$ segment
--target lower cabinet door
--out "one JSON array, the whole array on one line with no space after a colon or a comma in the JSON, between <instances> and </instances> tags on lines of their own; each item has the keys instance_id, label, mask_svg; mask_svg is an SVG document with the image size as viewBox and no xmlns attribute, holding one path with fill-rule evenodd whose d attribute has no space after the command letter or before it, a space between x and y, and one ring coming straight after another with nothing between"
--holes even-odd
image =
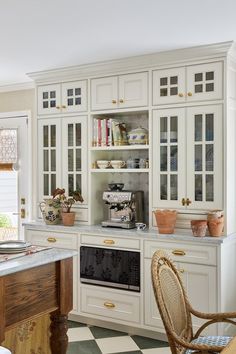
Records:
<instances>
[{"instance_id":1,"label":"lower cabinet door","mask_svg":"<svg viewBox=\"0 0 236 354\"><path fill-rule=\"evenodd\" d=\"M107 317L112 320L113 319L124 321L139 323L140 319L140 300L139 296L135 296L131 295L124 290L124 294L119 292L112 291L107 288L103 288L99 289L94 286L86 287L81 285L81 312L87 313L95 315L102 316L102 318Z\"/></svg>"}]
</instances>

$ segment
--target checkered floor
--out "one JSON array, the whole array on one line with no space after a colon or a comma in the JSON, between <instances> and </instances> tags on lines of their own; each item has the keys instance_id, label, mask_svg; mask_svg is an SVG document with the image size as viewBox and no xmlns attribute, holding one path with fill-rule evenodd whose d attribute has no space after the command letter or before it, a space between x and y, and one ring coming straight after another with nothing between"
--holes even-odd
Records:
<instances>
[{"instance_id":1,"label":"checkered floor","mask_svg":"<svg viewBox=\"0 0 236 354\"><path fill-rule=\"evenodd\" d=\"M128 354L171 354L170 350L168 347L168 343L144 337L134 335L130 336L126 333L115 331L108 329L92 326L88 326L75 322L69 321L69 331L68 329L69 345L67 354Z\"/></svg>"}]
</instances>

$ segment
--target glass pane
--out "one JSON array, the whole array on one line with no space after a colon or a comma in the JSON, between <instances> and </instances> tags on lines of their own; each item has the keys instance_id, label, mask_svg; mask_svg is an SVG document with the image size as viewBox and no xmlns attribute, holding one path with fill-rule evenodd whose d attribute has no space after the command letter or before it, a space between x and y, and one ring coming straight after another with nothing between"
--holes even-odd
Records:
<instances>
[{"instance_id":1,"label":"glass pane","mask_svg":"<svg viewBox=\"0 0 236 354\"><path fill-rule=\"evenodd\" d=\"M81 190L82 191L81 176L82 175L78 174L76 176L76 190Z\"/></svg>"},{"instance_id":2,"label":"glass pane","mask_svg":"<svg viewBox=\"0 0 236 354\"><path fill-rule=\"evenodd\" d=\"M56 171L56 150L51 150L51 171Z\"/></svg>"},{"instance_id":3,"label":"glass pane","mask_svg":"<svg viewBox=\"0 0 236 354\"><path fill-rule=\"evenodd\" d=\"M56 101L55 100L51 100L50 103L50 107L52 108L56 107Z\"/></svg>"},{"instance_id":4,"label":"glass pane","mask_svg":"<svg viewBox=\"0 0 236 354\"><path fill-rule=\"evenodd\" d=\"M76 171L81 171L81 149L76 149Z\"/></svg>"},{"instance_id":5,"label":"glass pane","mask_svg":"<svg viewBox=\"0 0 236 354\"><path fill-rule=\"evenodd\" d=\"M56 98L56 91L50 91L50 97L51 99Z\"/></svg>"},{"instance_id":6,"label":"glass pane","mask_svg":"<svg viewBox=\"0 0 236 354\"><path fill-rule=\"evenodd\" d=\"M213 171L214 169L214 145L212 144L207 144L206 147L206 171Z\"/></svg>"},{"instance_id":7,"label":"glass pane","mask_svg":"<svg viewBox=\"0 0 236 354\"><path fill-rule=\"evenodd\" d=\"M199 93L203 92L203 85L202 84L199 84L194 86L195 88L195 93Z\"/></svg>"},{"instance_id":8,"label":"glass pane","mask_svg":"<svg viewBox=\"0 0 236 354\"><path fill-rule=\"evenodd\" d=\"M75 94L76 96L81 95L81 88L75 88Z\"/></svg>"},{"instance_id":9,"label":"glass pane","mask_svg":"<svg viewBox=\"0 0 236 354\"><path fill-rule=\"evenodd\" d=\"M74 170L73 165L74 167L74 161L73 157L74 159L73 153L73 149L68 149L68 171L72 171Z\"/></svg>"},{"instance_id":10,"label":"glass pane","mask_svg":"<svg viewBox=\"0 0 236 354\"><path fill-rule=\"evenodd\" d=\"M206 114L206 135L205 140L208 141L213 141L214 139L214 115L212 114Z\"/></svg>"},{"instance_id":11,"label":"glass pane","mask_svg":"<svg viewBox=\"0 0 236 354\"><path fill-rule=\"evenodd\" d=\"M168 92L167 88L164 88L160 89L160 96L167 96Z\"/></svg>"},{"instance_id":12,"label":"glass pane","mask_svg":"<svg viewBox=\"0 0 236 354\"><path fill-rule=\"evenodd\" d=\"M73 106L73 98L69 98L68 100L67 98L67 102L68 106Z\"/></svg>"},{"instance_id":13,"label":"glass pane","mask_svg":"<svg viewBox=\"0 0 236 354\"><path fill-rule=\"evenodd\" d=\"M171 143L179 141L178 140L178 120L177 116L174 116L170 117L170 141Z\"/></svg>"},{"instance_id":14,"label":"glass pane","mask_svg":"<svg viewBox=\"0 0 236 354\"><path fill-rule=\"evenodd\" d=\"M160 143L167 143L167 117L161 117L160 120Z\"/></svg>"},{"instance_id":15,"label":"glass pane","mask_svg":"<svg viewBox=\"0 0 236 354\"><path fill-rule=\"evenodd\" d=\"M160 78L160 86L166 86L168 83L168 78L166 77L162 78Z\"/></svg>"},{"instance_id":16,"label":"glass pane","mask_svg":"<svg viewBox=\"0 0 236 354\"><path fill-rule=\"evenodd\" d=\"M198 82L203 80L203 74L201 73L196 73L195 76L195 82Z\"/></svg>"},{"instance_id":17,"label":"glass pane","mask_svg":"<svg viewBox=\"0 0 236 354\"><path fill-rule=\"evenodd\" d=\"M71 196L74 190L74 178L73 174L69 174L68 177L68 190L69 196Z\"/></svg>"},{"instance_id":18,"label":"glass pane","mask_svg":"<svg viewBox=\"0 0 236 354\"><path fill-rule=\"evenodd\" d=\"M199 115L195 115L195 141L202 141L202 116L200 113Z\"/></svg>"},{"instance_id":19,"label":"glass pane","mask_svg":"<svg viewBox=\"0 0 236 354\"><path fill-rule=\"evenodd\" d=\"M170 90L170 94L171 96L179 94L178 93L178 87L171 87Z\"/></svg>"},{"instance_id":20,"label":"glass pane","mask_svg":"<svg viewBox=\"0 0 236 354\"><path fill-rule=\"evenodd\" d=\"M163 171L167 171L167 146L161 146L160 149L160 170Z\"/></svg>"},{"instance_id":21,"label":"glass pane","mask_svg":"<svg viewBox=\"0 0 236 354\"><path fill-rule=\"evenodd\" d=\"M43 101L43 108L48 108L48 101Z\"/></svg>"},{"instance_id":22,"label":"glass pane","mask_svg":"<svg viewBox=\"0 0 236 354\"><path fill-rule=\"evenodd\" d=\"M173 171L177 171L178 169L178 147L176 146L171 146L170 149L170 170Z\"/></svg>"},{"instance_id":23,"label":"glass pane","mask_svg":"<svg viewBox=\"0 0 236 354\"><path fill-rule=\"evenodd\" d=\"M73 89L67 89L67 96L73 96Z\"/></svg>"},{"instance_id":24,"label":"glass pane","mask_svg":"<svg viewBox=\"0 0 236 354\"><path fill-rule=\"evenodd\" d=\"M167 200L167 175L160 175L160 199L163 200Z\"/></svg>"},{"instance_id":25,"label":"glass pane","mask_svg":"<svg viewBox=\"0 0 236 354\"><path fill-rule=\"evenodd\" d=\"M214 182L213 175L206 175L206 201L214 201Z\"/></svg>"},{"instance_id":26,"label":"glass pane","mask_svg":"<svg viewBox=\"0 0 236 354\"><path fill-rule=\"evenodd\" d=\"M206 80L214 80L214 72L213 71L211 72L206 72Z\"/></svg>"},{"instance_id":27,"label":"glass pane","mask_svg":"<svg viewBox=\"0 0 236 354\"><path fill-rule=\"evenodd\" d=\"M47 147L49 146L48 142L49 138L49 135L48 130L49 130L48 126L43 126L43 147Z\"/></svg>"},{"instance_id":28,"label":"glass pane","mask_svg":"<svg viewBox=\"0 0 236 354\"><path fill-rule=\"evenodd\" d=\"M51 196L56 188L56 174L51 174Z\"/></svg>"},{"instance_id":29,"label":"glass pane","mask_svg":"<svg viewBox=\"0 0 236 354\"><path fill-rule=\"evenodd\" d=\"M48 99L49 95L48 96L48 92L43 92L43 99Z\"/></svg>"},{"instance_id":30,"label":"glass pane","mask_svg":"<svg viewBox=\"0 0 236 354\"><path fill-rule=\"evenodd\" d=\"M73 124L68 124L68 146L73 146L74 142L73 141Z\"/></svg>"},{"instance_id":31,"label":"glass pane","mask_svg":"<svg viewBox=\"0 0 236 354\"><path fill-rule=\"evenodd\" d=\"M178 200L178 180L177 175L170 175L170 199L173 200Z\"/></svg>"},{"instance_id":32,"label":"glass pane","mask_svg":"<svg viewBox=\"0 0 236 354\"><path fill-rule=\"evenodd\" d=\"M170 85L177 85L178 83L178 77L176 76L171 76L170 79Z\"/></svg>"},{"instance_id":33,"label":"glass pane","mask_svg":"<svg viewBox=\"0 0 236 354\"><path fill-rule=\"evenodd\" d=\"M76 146L81 146L81 124L79 123L77 123L75 128L76 130Z\"/></svg>"},{"instance_id":34,"label":"glass pane","mask_svg":"<svg viewBox=\"0 0 236 354\"><path fill-rule=\"evenodd\" d=\"M55 125L51 125L51 147L56 147L56 127Z\"/></svg>"},{"instance_id":35,"label":"glass pane","mask_svg":"<svg viewBox=\"0 0 236 354\"><path fill-rule=\"evenodd\" d=\"M81 105L81 97L76 97L75 100L75 105Z\"/></svg>"},{"instance_id":36,"label":"glass pane","mask_svg":"<svg viewBox=\"0 0 236 354\"><path fill-rule=\"evenodd\" d=\"M202 185L202 175L195 175L195 201L202 201L203 196Z\"/></svg>"},{"instance_id":37,"label":"glass pane","mask_svg":"<svg viewBox=\"0 0 236 354\"><path fill-rule=\"evenodd\" d=\"M47 196L49 195L49 176L48 174L44 174L43 176L44 180L44 189L43 187L44 191L44 195Z\"/></svg>"},{"instance_id":38,"label":"glass pane","mask_svg":"<svg viewBox=\"0 0 236 354\"><path fill-rule=\"evenodd\" d=\"M202 145L195 145L195 171L202 171Z\"/></svg>"},{"instance_id":39,"label":"glass pane","mask_svg":"<svg viewBox=\"0 0 236 354\"><path fill-rule=\"evenodd\" d=\"M207 83L206 86L206 92L210 92L214 91L214 83Z\"/></svg>"},{"instance_id":40,"label":"glass pane","mask_svg":"<svg viewBox=\"0 0 236 354\"><path fill-rule=\"evenodd\" d=\"M48 150L44 150L43 153L43 170L45 171L49 171L49 154Z\"/></svg>"}]
</instances>

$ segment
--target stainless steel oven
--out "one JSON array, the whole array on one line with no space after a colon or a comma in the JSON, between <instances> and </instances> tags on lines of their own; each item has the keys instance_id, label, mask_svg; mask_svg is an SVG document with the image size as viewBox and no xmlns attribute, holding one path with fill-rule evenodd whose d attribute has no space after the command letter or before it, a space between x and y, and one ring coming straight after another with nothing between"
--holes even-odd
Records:
<instances>
[{"instance_id":1,"label":"stainless steel oven","mask_svg":"<svg viewBox=\"0 0 236 354\"><path fill-rule=\"evenodd\" d=\"M139 292L140 292L140 253L133 251L118 250L106 248L102 248L85 246L80 246L80 281L83 283L93 284Z\"/></svg>"}]
</instances>

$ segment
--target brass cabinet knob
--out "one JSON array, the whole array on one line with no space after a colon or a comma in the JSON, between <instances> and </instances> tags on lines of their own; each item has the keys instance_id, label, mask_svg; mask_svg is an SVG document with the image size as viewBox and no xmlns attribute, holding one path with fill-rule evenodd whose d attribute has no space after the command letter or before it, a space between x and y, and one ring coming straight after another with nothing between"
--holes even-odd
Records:
<instances>
[{"instance_id":1,"label":"brass cabinet knob","mask_svg":"<svg viewBox=\"0 0 236 354\"><path fill-rule=\"evenodd\" d=\"M57 241L55 237L48 237L47 240L48 242L55 243Z\"/></svg>"},{"instance_id":2,"label":"brass cabinet knob","mask_svg":"<svg viewBox=\"0 0 236 354\"><path fill-rule=\"evenodd\" d=\"M119 100L120 103L124 103L124 100L122 99Z\"/></svg>"},{"instance_id":3,"label":"brass cabinet knob","mask_svg":"<svg viewBox=\"0 0 236 354\"><path fill-rule=\"evenodd\" d=\"M117 102L117 101L113 99L112 102L112 104L116 104Z\"/></svg>"},{"instance_id":4,"label":"brass cabinet knob","mask_svg":"<svg viewBox=\"0 0 236 354\"><path fill-rule=\"evenodd\" d=\"M56 106L56 110L57 108L59 111L60 107L61 106Z\"/></svg>"},{"instance_id":5,"label":"brass cabinet knob","mask_svg":"<svg viewBox=\"0 0 236 354\"><path fill-rule=\"evenodd\" d=\"M186 199L184 198L182 198L181 202L184 207L186 203Z\"/></svg>"},{"instance_id":6,"label":"brass cabinet knob","mask_svg":"<svg viewBox=\"0 0 236 354\"><path fill-rule=\"evenodd\" d=\"M183 97L185 95L183 93L179 93L178 95L179 97Z\"/></svg>"},{"instance_id":7,"label":"brass cabinet knob","mask_svg":"<svg viewBox=\"0 0 236 354\"><path fill-rule=\"evenodd\" d=\"M106 244L112 245L115 244L115 241L113 240L106 239L108 240L104 240L103 243Z\"/></svg>"},{"instance_id":8,"label":"brass cabinet knob","mask_svg":"<svg viewBox=\"0 0 236 354\"><path fill-rule=\"evenodd\" d=\"M183 274L185 271L184 269L179 269L179 272Z\"/></svg>"},{"instance_id":9,"label":"brass cabinet knob","mask_svg":"<svg viewBox=\"0 0 236 354\"><path fill-rule=\"evenodd\" d=\"M104 305L106 308L111 308L109 309L114 308L115 308L115 304L110 302L105 302Z\"/></svg>"},{"instance_id":10,"label":"brass cabinet knob","mask_svg":"<svg viewBox=\"0 0 236 354\"><path fill-rule=\"evenodd\" d=\"M188 206L193 202L188 198L187 198L186 203L187 207Z\"/></svg>"},{"instance_id":11,"label":"brass cabinet knob","mask_svg":"<svg viewBox=\"0 0 236 354\"><path fill-rule=\"evenodd\" d=\"M62 105L63 110L64 109L67 108L66 105Z\"/></svg>"},{"instance_id":12,"label":"brass cabinet knob","mask_svg":"<svg viewBox=\"0 0 236 354\"><path fill-rule=\"evenodd\" d=\"M176 249L172 251L172 253L173 255L182 256L186 255L185 251L184 251L180 249Z\"/></svg>"},{"instance_id":13,"label":"brass cabinet knob","mask_svg":"<svg viewBox=\"0 0 236 354\"><path fill-rule=\"evenodd\" d=\"M188 92L187 95L191 97L192 96L192 92Z\"/></svg>"}]
</instances>

